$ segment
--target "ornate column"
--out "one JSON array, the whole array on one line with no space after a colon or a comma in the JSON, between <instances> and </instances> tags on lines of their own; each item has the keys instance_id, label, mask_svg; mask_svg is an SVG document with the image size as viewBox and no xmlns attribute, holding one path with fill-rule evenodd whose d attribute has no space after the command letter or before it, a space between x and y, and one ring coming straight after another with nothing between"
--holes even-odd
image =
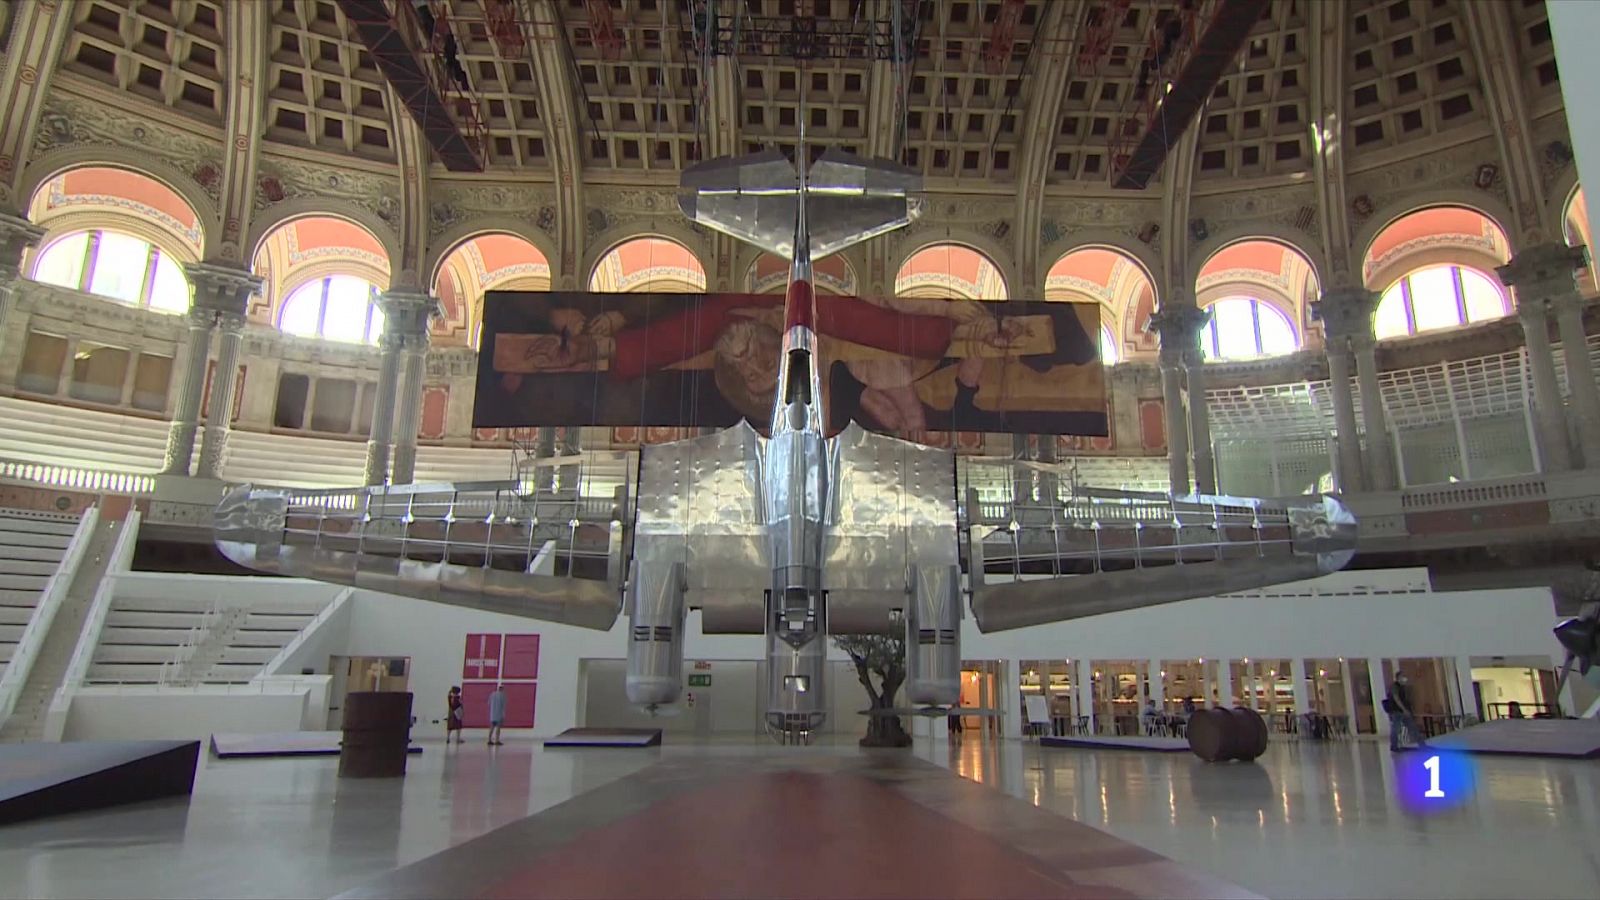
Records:
<instances>
[{"instance_id":1,"label":"ornate column","mask_svg":"<svg viewBox=\"0 0 1600 900\"><path fill-rule=\"evenodd\" d=\"M1389 442L1389 428L1379 385L1375 349L1376 339L1369 334L1351 340L1351 347L1354 354L1359 388L1362 399L1362 419L1368 440L1366 445L1367 479L1372 490L1385 491L1394 489L1397 484L1394 460Z\"/></svg>"},{"instance_id":2,"label":"ornate column","mask_svg":"<svg viewBox=\"0 0 1600 900\"><path fill-rule=\"evenodd\" d=\"M189 476L194 447L211 339L211 332L215 325L216 313L213 309L193 305L188 313L188 330L182 347L183 373L178 396L168 434L163 474Z\"/></svg>"},{"instance_id":3,"label":"ornate column","mask_svg":"<svg viewBox=\"0 0 1600 900\"><path fill-rule=\"evenodd\" d=\"M1340 485L1341 491L1366 490L1392 490L1395 484L1385 411L1379 389L1372 321L1379 295L1359 286L1343 286L1326 289L1314 305L1313 314L1324 323L1331 383L1334 396L1341 476L1347 482ZM1356 429L1353 399L1349 387L1349 354L1353 354L1362 405L1362 422L1366 436L1365 467L1361 465L1361 443Z\"/></svg>"},{"instance_id":4,"label":"ornate column","mask_svg":"<svg viewBox=\"0 0 1600 900\"><path fill-rule=\"evenodd\" d=\"M45 233L43 229L20 217L0 213L0 342L6 334L5 326L22 274L21 269L23 257L29 248L37 244Z\"/></svg>"},{"instance_id":5,"label":"ornate column","mask_svg":"<svg viewBox=\"0 0 1600 900\"><path fill-rule=\"evenodd\" d=\"M1543 306L1545 320L1554 313L1563 349L1564 363L1581 456L1571 461L1586 468L1600 467L1600 389L1596 385L1594 368L1589 357L1583 319L1584 301L1576 287L1575 272L1587 264L1585 248L1549 243L1529 247L1517 256L1507 268L1520 267L1517 286L1518 309Z\"/></svg>"},{"instance_id":6,"label":"ornate column","mask_svg":"<svg viewBox=\"0 0 1600 900\"><path fill-rule=\"evenodd\" d=\"M427 353L427 324L438 306L438 300L418 291L393 290L378 296L378 305L384 312L384 332L379 340L378 395L373 400L373 431L366 441L366 484L386 484L389 480L389 449L395 438L395 410L400 389L400 371L408 358L417 353L421 342L421 354ZM411 448L408 470L416 465L416 424L412 421L410 445L402 435L402 444ZM420 407L422 400L422 365L416 365L416 389L410 407ZM411 471L405 471L406 483L411 481ZM395 477L396 484L406 484Z\"/></svg>"},{"instance_id":7,"label":"ornate column","mask_svg":"<svg viewBox=\"0 0 1600 900\"><path fill-rule=\"evenodd\" d=\"M417 434L420 423L420 407L423 383L426 370L427 338L424 334L420 339L414 336L405 337L403 371L396 399L396 411L397 433L394 448L392 479L393 484L408 484L413 482L417 447Z\"/></svg>"},{"instance_id":8,"label":"ornate column","mask_svg":"<svg viewBox=\"0 0 1600 900\"><path fill-rule=\"evenodd\" d=\"M1337 487L1341 493L1359 492L1364 489L1365 481L1362 470L1360 438L1356 418L1351 380L1351 361L1347 339L1330 336L1326 340L1326 351L1335 416L1336 444L1340 469L1337 480Z\"/></svg>"},{"instance_id":9,"label":"ornate column","mask_svg":"<svg viewBox=\"0 0 1600 900\"><path fill-rule=\"evenodd\" d=\"M199 461L196 476L203 478L218 479L233 414L237 383L238 363L249 298L261 290L265 280L245 270L226 265L202 263L188 266L186 271L195 288L194 305L214 312L221 334L217 364L213 375ZM200 361L200 377L203 383L205 365Z\"/></svg>"},{"instance_id":10,"label":"ornate column","mask_svg":"<svg viewBox=\"0 0 1600 900\"><path fill-rule=\"evenodd\" d=\"M1191 373L1187 412L1182 390L1184 372L1189 371L1191 355L1199 357L1199 336L1209 316L1188 303L1169 302L1152 314L1149 329L1157 333L1160 343L1160 365L1168 444L1170 490L1173 495L1185 495L1196 489L1206 492L1206 488L1194 488L1190 482L1189 456L1191 441L1196 448L1196 481L1201 483L1199 449L1202 439L1205 446L1204 461L1211 473L1206 483L1213 492L1215 485L1210 449L1209 424L1204 408L1203 381L1197 370ZM1198 437L1191 433L1194 425L1195 406L1201 407L1198 413L1202 421L1202 432ZM1202 394L1197 401L1194 385L1201 384Z\"/></svg>"},{"instance_id":11,"label":"ornate column","mask_svg":"<svg viewBox=\"0 0 1600 900\"><path fill-rule=\"evenodd\" d=\"M1502 282L1516 291L1517 313L1524 329L1539 437L1539 451L1543 471L1558 471L1573 468L1566 418L1555 373L1552 348L1548 332L1548 302L1545 293L1559 275L1571 279L1571 257L1564 253L1568 248L1546 245L1534 245L1518 255L1507 265L1496 270Z\"/></svg>"}]
</instances>

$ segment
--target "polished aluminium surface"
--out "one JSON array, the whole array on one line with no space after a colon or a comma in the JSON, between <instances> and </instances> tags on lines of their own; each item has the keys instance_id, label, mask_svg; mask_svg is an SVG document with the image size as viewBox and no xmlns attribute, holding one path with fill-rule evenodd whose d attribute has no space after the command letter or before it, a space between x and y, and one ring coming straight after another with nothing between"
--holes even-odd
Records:
<instances>
[{"instance_id":1,"label":"polished aluminium surface","mask_svg":"<svg viewBox=\"0 0 1600 900\"><path fill-rule=\"evenodd\" d=\"M627 660L626 693L629 702L652 710L676 700L682 680L685 616L683 563L670 561L649 562L637 559L632 563L627 592L627 614L629 619Z\"/></svg>"},{"instance_id":2,"label":"polished aluminium surface","mask_svg":"<svg viewBox=\"0 0 1600 900\"><path fill-rule=\"evenodd\" d=\"M603 630L613 626L621 606L622 523L630 511L626 482L611 501L586 498L578 491L554 491L525 481L388 486L318 491L239 486L231 490L215 510L215 543L235 563L259 571L309 578L417 598ZM616 458L600 460L605 468L616 468Z\"/></svg>"},{"instance_id":3,"label":"polished aluminium surface","mask_svg":"<svg viewBox=\"0 0 1600 900\"><path fill-rule=\"evenodd\" d=\"M761 593L770 587L771 568L767 541L761 441L755 430L743 421L729 429L666 444L647 446L641 452L638 504L633 539L633 558L648 562L670 561L683 563L688 607L702 609L702 628L708 633L760 633L763 629Z\"/></svg>"},{"instance_id":4,"label":"polished aluminium surface","mask_svg":"<svg viewBox=\"0 0 1600 900\"><path fill-rule=\"evenodd\" d=\"M1354 555L1356 520L1336 498L1317 495L1279 500L1203 495L1176 497L1160 494L1093 490L1074 487L1064 468L1014 463L1008 484L1024 486L1025 493L1013 489L1009 501L984 501L970 490L965 510L972 610L980 628L988 632L1102 614L1314 577L1341 569ZM1030 492L1034 477L1045 467L1060 478L1035 496Z\"/></svg>"},{"instance_id":5,"label":"polished aluminium surface","mask_svg":"<svg viewBox=\"0 0 1600 900\"><path fill-rule=\"evenodd\" d=\"M787 259L795 258L796 226L800 194L796 168L780 151L770 150L746 156L709 160L687 169L680 178L679 205L687 218ZM921 176L914 171L888 160L862 158L830 148L809 168L805 190L811 260L821 259L855 244L909 224L920 216L925 205L915 194L921 190Z\"/></svg>"},{"instance_id":6,"label":"polished aluminium surface","mask_svg":"<svg viewBox=\"0 0 1600 900\"><path fill-rule=\"evenodd\" d=\"M959 565L943 566L917 566L912 569L913 585L906 617L906 687L908 702L914 705L953 706L960 701L961 654L960 649L961 587Z\"/></svg>"}]
</instances>

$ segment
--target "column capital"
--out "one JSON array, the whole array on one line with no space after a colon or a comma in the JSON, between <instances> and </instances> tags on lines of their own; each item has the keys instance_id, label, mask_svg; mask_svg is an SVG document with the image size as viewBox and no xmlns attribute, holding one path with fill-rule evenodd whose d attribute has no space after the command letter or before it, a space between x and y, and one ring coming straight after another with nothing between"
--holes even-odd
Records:
<instances>
[{"instance_id":1,"label":"column capital","mask_svg":"<svg viewBox=\"0 0 1600 900\"><path fill-rule=\"evenodd\" d=\"M264 288L264 279L246 270L232 265L202 262L185 266L185 272L194 286L193 307L206 309L219 313L244 315L248 307L249 299Z\"/></svg>"},{"instance_id":2,"label":"column capital","mask_svg":"<svg viewBox=\"0 0 1600 900\"><path fill-rule=\"evenodd\" d=\"M186 318L191 329L208 330L215 326L217 315L215 309L194 305L186 312Z\"/></svg>"},{"instance_id":3,"label":"column capital","mask_svg":"<svg viewBox=\"0 0 1600 900\"><path fill-rule=\"evenodd\" d=\"M1168 302L1157 309L1150 318L1147 330L1156 333L1159 339L1161 360L1165 363L1172 364L1200 358L1200 334L1211 318L1210 311L1200 309L1192 304Z\"/></svg>"},{"instance_id":4,"label":"column capital","mask_svg":"<svg viewBox=\"0 0 1600 900\"><path fill-rule=\"evenodd\" d=\"M0 281L10 280L20 276L22 258L28 249L38 244L46 233L44 229L21 217L0 212Z\"/></svg>"},{"instance_id":5,"label":"column capital","mask_svg":"<svg viewBox=\"0 0 1600 900\"><path fill-rule=\"evenodd\" d=\"M1312 316L1323 323L1325 336L1331 341L1343 340L1370 341L1373 335L1372 318L1380 299L1380 294L1360 286L1343 286L1326 288L1312 305Z\"/></svg>"},{"instance_id":6,"label":"column capital","mask_svg":"<svg viewBox=\"0 0 1600 900\"><path fill-rule=\"evenodd\" d=\"M1504 284L1517 290L1518 307L1539 304L1559 296L1577 293L1575 271L1587 265L1587 250L1581 246L1568 246L1562 243L1548 242L1527 247L1513 257L1509 263L1494 270Z\"/></svg>"},{"instance_id":7,"label":"column capital","mask_svg":"<svg viewBox=\"0 0 1600 900\"><path fill-rule=\"evenodd\" d=\"M417 341L426 342L432 321L444 314L439 299L429 294L417 291L396 289L379 294L377 301L385 317L384 337L397 339L401 347L409 348Z\"/></svg>"},{"instance_id":8,"label":"column capital","mask_svg":"<svg viewBox=\"0 0 1600 900\"><path fill-rule=\"evenodd\" d=\"M241 334L247 321L245 314L239 311L226 311L218 314L217 321L220 331L224 334Z\"/></svg>"}]
</instances>

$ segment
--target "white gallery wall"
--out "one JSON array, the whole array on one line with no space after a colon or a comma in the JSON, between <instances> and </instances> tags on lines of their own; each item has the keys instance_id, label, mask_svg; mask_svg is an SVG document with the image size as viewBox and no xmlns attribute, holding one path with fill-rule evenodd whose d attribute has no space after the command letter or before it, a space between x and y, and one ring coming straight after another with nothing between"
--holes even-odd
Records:
<instances>
[{"instance_id":1,"label":"white gallery wall","mask_svg":"<svg viewBox=\"0 0 1600 900\"><path fill-rule=\"evenodd\" d=\"M1357 571L1240 595L1191 600L1136 611L986 635L968 617L963 624L963 658L1002 661L1005 681L1015 678L1021 659L1116 659L1243 658L1552 657L1560 652L1550 630L1555 622L1552 598L1546 588L1431 593L1424 570ZM329 631L307 642L321 659L295 661L324 674L328 656L409 657L419 737L441 734L446 691L462 681L466 636L475 633L532 633L541 635L534 736L548 736L585 722L586 670L604 673L595 690L616 692L617 662L626 658L626 618L606 633L366 591L353 591L348 601L349 613L329 622ZM742 731L740 709L760 702L756 665L764 649L760 635L701 635L698 613L689 616L685 673L695 673L692 660L710 663L713 730ZM136 697L97 698L73 711L76 735L111 736L104 720L139 720ZM865 706L865 696L847 664L831 668L835 728L854 733L865 726L855 711ZM269 590L273 579L167 576L165 589L179 594ZM294 718L288 708L258 718L218 715L216 730L279 730ZM228 699L208 697L185 723L190 731L213 714L205 711ZM1013 692L1002 690L997 705L1015 708ZM673 732L691 728L692 717L668 725ZM164 696L159 715L144 721L168 721Z\"/></svg>"}]
</instances>

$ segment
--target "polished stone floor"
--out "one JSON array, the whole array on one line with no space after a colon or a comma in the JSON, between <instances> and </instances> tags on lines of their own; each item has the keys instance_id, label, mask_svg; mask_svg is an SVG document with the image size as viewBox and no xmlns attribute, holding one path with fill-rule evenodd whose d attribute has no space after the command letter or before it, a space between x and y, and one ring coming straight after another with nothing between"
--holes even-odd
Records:
<instances>
[{"instance_id":1,"label":"polished stone floor","mask_svg":"<svg viewBox=\"0 0 1600 900\"><path fill-rule=\"evenodd\" d=\"M1256 766L1209 766L1188 755L1052 749L968 737L954 748L940 739L914 748L922 759L1268 896L1600 897L1600 762L1478 758L1476 792L1468 803L1429 816L1410 812L1397 798L1395 760L1379 744L1274 745ZM428 746L402 782L338 780L334 759L203 761L191 803L167 801L0 828L0 897L324 897L357 888L396 867L417 861L640 770L661 758L695 753L687 744L645 750L551 750L513 741L503 748ZM773 747L752 740L720 743L719 752L769 753Z\"/></svg>"}]
</instances>

